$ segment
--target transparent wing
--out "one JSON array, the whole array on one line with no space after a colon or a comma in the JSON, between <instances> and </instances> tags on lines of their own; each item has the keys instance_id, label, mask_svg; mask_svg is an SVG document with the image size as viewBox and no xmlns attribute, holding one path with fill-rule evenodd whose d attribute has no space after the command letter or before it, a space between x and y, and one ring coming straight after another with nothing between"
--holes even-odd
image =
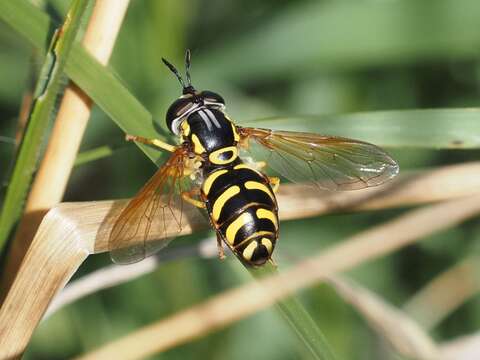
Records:
<instances>
[{"instance_id":1,"label":"transparent wing","mask_svg":"<svg viewBox=\"0 0 480 360\"><path fill-rule=\"evenodd\" d=\"M171 156L167 163L158 170L133 199L131 199L115 221L109 237L109 247L111 258L115 263L128 264L139 261L165 247L182 229L183 200L179 194L187 187L184 177L184 173L187 155L184 149L179 147Z\"/></svg>"},{"instance_id":2,"label":"transparent wing","mask_svg":"<svg viewBox=\"0 0 480 360\"><path fill-rule=\"evenodd\" d=\"M398 174L399 168L397 163L382 149L372 144L347 138L317 135L318 134L286 131L276 131L267 129L238 127L238 131L241 137L241 142L247 150L257 159L266 161L267 165L284 177L294 182L311 182L321 189L328 190L353 190L382 184Z\"/></svg>"}]
</instances>

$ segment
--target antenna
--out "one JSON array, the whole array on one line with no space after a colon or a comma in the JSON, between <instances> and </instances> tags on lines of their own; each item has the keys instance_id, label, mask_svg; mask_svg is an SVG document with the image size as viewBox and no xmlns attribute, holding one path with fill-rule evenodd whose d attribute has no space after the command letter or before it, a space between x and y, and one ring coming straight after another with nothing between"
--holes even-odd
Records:
<instances>
[{"instance_id":1,"label":"antenna","mask_svg":"<svg viewBox=\"0 0 480 360\"><path fill-rule=\"evenodd\" d=\"M163 63L167 66L170 70L177 78L181 84L184 89L186 88L185 84L181 76L175 66L173 65L164 58L162 58Z\"/></svg>"},{"instance_id":2,"label":"antenna","mask_svg":"<svg viewBox=\"0 0 480 360\"><path fill-rule=\"evenodd\" d=\"M191 83L190 69L191 65L191 53L189 49L186 50L185 58L186 78L187 83L186 85L182 77L178 71L176 67L166 60L167 59L161 58L164 63L177 78L181 84L183 89L183 94L189 94L187 93L193 94L195 93L195 89L193 87Z\"/></svg>"},{"instance_id":3,"label":"antenna","mask_svg":"<svg viewBox=\"0 0 480 360\"><path fill-rule=\"evenodd\" d=\"M192 86L191 81L190 71L191 63L191 53L189 49L186 50L185 59L186 77L187 82L187 86L190 87Z\"/></svg>"}]
</instances>

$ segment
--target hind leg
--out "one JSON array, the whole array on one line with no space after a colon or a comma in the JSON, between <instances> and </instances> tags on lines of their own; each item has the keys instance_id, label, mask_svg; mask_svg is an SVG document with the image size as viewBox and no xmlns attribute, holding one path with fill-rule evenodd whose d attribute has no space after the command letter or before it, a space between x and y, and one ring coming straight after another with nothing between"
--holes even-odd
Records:
<instances>
[{"instance_id":1,"label":"hind leg","mask_svg":"<svg viewBox=\"0 0 480 360\"><path fill-rule=\"evenodd\" d=\"M217 235L217 244L218 256L220 260L224 260L225 258L224 250L222 242L223 241L219 233L217 231L216 237Z\"/></svg>"},{"instance_id":2,"label":"hind leg","mask_svg":"<svg viewBox=\"0 0 480 360\"><path fill-rule=\"evenodd\" d=\"M277 177L268 177L269 182L271 187L272 187L273 192L276 193L278 190L280 183L280 179Z\"/></svg>"},{"instance_id":3,"label":"hind leg","mask_svg":"<svg viewBox=\"0 0 480 360\"><path fill-rule=\"evenodd\" d=\"M196 199L193 197L198 197L200 193L200 189L199 188L195 188L187 192L182 192L181 195L184 200L193 205L199 208L205 209L206 207L205 202L201 200Z\"/></svg>"}]
</instances>

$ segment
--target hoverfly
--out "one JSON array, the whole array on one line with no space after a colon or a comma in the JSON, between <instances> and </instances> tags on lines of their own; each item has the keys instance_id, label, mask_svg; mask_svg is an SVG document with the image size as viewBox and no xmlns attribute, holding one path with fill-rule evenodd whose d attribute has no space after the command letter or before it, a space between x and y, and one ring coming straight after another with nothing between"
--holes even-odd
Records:
<instances>
[{"instance_id":1,"label":"hoverfly","mask_svg":"<svg viewBox=\"0 0 480 360\"><path fill-rule=\"evenodd\" d=\"M148 139L137 136L127 136L127 139L149 144L172 153L168 160L126 206L115 221L109 239L112 259L118 263L132 263L140 260L166 245L175 233L181 231L181 216L184 201L206 210L212 226L216 232L219 256L224 258L222 242L246 265L259 266L270 260L278 239L279 231L278 208L275 195L280 183L279 178L267 176L261 169L266 164L287 179L296 182L309 182L324 190L353 190L379 185L395 176L399 170L398 164L379 147L365 142L344 138L307 133L243 127L235 125L225 112L225 100L218 94L211 91L198 91L192 86L190 74L190 53L188 49L185 58L185 81L175 67L163 58L162 60L182 85L182 95L171 104L166 115L166 123L171 132L179 138L180 145L171 145L156 139ZM245 160L240 150L252 153L254 149L263 150L264 162L256 164ZM161 229L156 229L160 240L152 242L151 229L154 224L160 224Z\"/></svg>"}]
</instances>

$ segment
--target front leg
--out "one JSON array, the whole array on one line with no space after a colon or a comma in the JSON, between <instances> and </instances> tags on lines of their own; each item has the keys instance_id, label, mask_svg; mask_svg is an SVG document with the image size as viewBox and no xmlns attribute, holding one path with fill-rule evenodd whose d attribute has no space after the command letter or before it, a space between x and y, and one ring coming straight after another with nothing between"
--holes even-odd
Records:
<instances>
[{"instance_id":1,"label":"front leg","mask_svg":"<svg viewBox=\"0 0 480 360\"><path fill-rule=\"evenodd\" d=\"M144 137L132 135L127 134L125 138L128 141L135 141L144 144L154 146L163 150L169 151L170 152L174 152L177 148L177 147L164 142L158 139L149 139Z\"/></svg>"}]
</instances>

